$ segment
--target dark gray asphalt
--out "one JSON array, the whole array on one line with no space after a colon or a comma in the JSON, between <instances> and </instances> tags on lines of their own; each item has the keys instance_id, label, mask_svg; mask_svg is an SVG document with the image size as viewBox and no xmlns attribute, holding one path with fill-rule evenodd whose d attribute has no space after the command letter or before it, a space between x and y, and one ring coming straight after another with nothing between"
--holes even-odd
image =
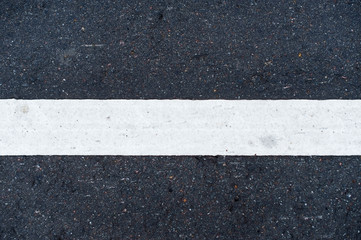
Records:
<instances>
[{"instance_id":1,"label":"dark gray asphalt","mask_svg":"<svg viewBox=\"0 0 361 240\"><path fill-rule=\"evenodd\" d=\"M173 0L133 1L92 0L88 1L1 0L0 17L0 98L176 98L199 99L217 98L230 99L255 99L302 98L311 99L340 98L361 98L361 0L319 0L259 1L254 0L240 1L178 1ZM103 44L86 48L85 44Z\"/></svg>"},{"instance_id":2,"label":"dark gray asphalt","mask_svg":"<svg viewBox=\"0 0 361 240\"><path fill-rule=\"evenodd\" d=\"M361 234L360 157L177 157L54 157L10 157L0 162L0 213L0 234L3 239L361 239Z\"/></svg>"},{"instance_id":3,"label":"dark gray asphalt","mask_svg":"<svg viewBox=\"0 0 361 240\"><path fill-rule=\"evenodd\" d=\"M217 1L92 1L0 0L0 98L37 99L89 98L144 99L157 98L166 99L361 99L361 0ZM20 157L0 157L0 239L193 239L361 239L361 157L201 157L72 157L66 156Z\"/></svg>"}]
</instances>

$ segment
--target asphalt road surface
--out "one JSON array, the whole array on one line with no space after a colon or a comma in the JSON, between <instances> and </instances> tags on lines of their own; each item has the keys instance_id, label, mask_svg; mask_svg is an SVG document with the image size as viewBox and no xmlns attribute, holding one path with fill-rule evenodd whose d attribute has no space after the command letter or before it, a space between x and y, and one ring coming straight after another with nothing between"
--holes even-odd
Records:
<instances>
[{"instance_id":1,"label":"asphalt road surface","mask_svg":"<svg viewBox=\"0 0 361 240\"><path fill-rule=\"evenodd\" d=\"M319 0L261 1L250 0L244 1L144 1L63 1L23 0L2 1L0 11L0 31L1 35L0 56L0 98L132 98L152 98L171 99L175 98L198 99L220 98L225 99L274 99L303 98L308 99L361 98L361 93L361 41L361 2L357 0L343 0L323 1Z\"/></svg>"},{"instance_id":2,"label":"asphalt road surface","mask_svg":"<svg viewBox=\"0 0 361 240\"><path fill-rule=\"evenodd\" d=\"M361 99L361 4L360 0L270 1L88 1L0 0L0 98L35 99L303 99ZM361 239L361 156L248 157L204 156L165 157L91 156L25 156L8 157L0 156L0 239L271 239Z\"/></svg>"}]
</instances>

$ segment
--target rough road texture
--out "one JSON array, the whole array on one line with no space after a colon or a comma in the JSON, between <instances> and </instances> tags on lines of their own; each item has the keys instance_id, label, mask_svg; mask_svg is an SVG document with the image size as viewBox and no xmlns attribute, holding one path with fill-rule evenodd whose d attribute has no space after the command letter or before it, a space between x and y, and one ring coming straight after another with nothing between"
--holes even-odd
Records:
<instances>
[{"instance_id":1,"label":"rough road texture","mask_svg":"<svg viewBox=\"0 0 361 240\"><path fill-rule=\"evenodd\" d=\"M360 157L207 157L55 157L12 157L0 162L0 213L0 236L4 239L361 239Z\"/></svg>"},{"instance_id":2,"label":"rough road texture","mask_svg":"<svg viewBox=\"0 0 361 240\"><path fill-rule=\"evenodd\" d=\"M361 98L361 4L360 0L200 1L128 1L93 0L89 1L0 0L0 98L52 99L57 98L120 98L143 99L155 98L210 99L318 99ZM187 157L176 158L138 157L18 157L0 157L0 239L7 239L193 239L361 239L361 161L360 157L249 157L219 158Z\"/></svg>"},{"instance_id":3,"label":"rough road texture","mask_svg":"<svg viewBox=\"0 0 361 240\"><path fill-rule=\"evenodd\" d=\"M199 99L216 98L231 99L340 98L361 98L361 0L330 0L258 1L254 0L240 1L160 1L112 1L108 0L83 2L77 1L16 0L1 1L0 18L0 98L176 98Z\"/></svg>"}]
</instances>

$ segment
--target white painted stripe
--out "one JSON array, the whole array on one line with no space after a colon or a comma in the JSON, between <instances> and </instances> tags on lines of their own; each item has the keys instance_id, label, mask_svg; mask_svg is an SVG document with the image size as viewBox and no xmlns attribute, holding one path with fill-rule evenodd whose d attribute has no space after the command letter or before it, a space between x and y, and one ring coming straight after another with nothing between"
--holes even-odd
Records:
<instances>
[{"instance_id":1,"label":"white painted stripe","mask_svg":"<svg viewBox=\"0 0 361 240\"><path fill-rule=\"evenodd\" d=\"M195 101L189 100L0 100L0 155L255 155L361 155L361 100L356 100L199 100Z\"/></svg>"}]
</instances>

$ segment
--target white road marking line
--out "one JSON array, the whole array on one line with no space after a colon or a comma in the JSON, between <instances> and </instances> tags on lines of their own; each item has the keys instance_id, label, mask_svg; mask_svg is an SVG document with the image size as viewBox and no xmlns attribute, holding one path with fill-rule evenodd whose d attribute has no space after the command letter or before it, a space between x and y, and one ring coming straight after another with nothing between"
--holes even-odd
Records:
<instances>
[{"instance_id":1,"label":"white road marking line","mask_svg":"<svg viewBox=\"0 0 361 240\"><path fill-rule=\"evenodd\" d=\"M256 155L361 155L361 100L195 100L33 100L0 100L0 155Z\"/></svg>"}]
</instances>

